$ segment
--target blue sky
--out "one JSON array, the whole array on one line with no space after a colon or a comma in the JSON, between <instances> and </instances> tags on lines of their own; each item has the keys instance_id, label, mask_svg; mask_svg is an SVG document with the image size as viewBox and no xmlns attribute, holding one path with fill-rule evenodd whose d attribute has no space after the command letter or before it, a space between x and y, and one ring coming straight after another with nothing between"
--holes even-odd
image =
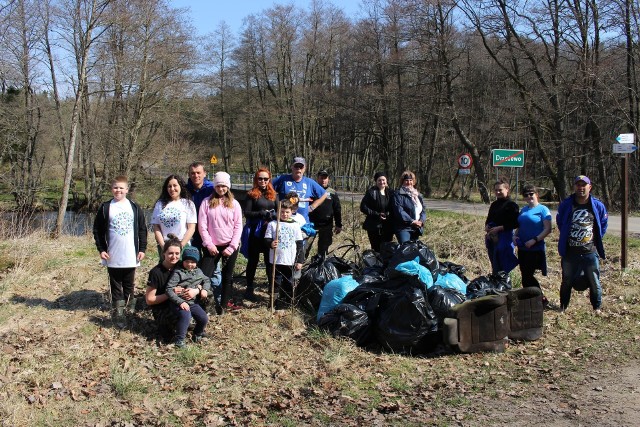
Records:
<instances>
[{"instance_id":1,"label":"blue sky","mask_svg":"<svg viewBox=\"0 0 640 427\"><path fill-rule=\"evenodd\" d=\"M199 35L204 35L214 30L219 25L221 21L225 21L229 26L233 33L237 35L242 25L243 18L251 14L258 13L277 4L288 4L293 3L302 9L307 10L311 4L311 0L169 0L169 3L176 8L189 8L192 21L197 30ZM354 19L360 12L360 0L333 0L329 2L344 10L349 18Z\"/></svg>"}]
</instances>

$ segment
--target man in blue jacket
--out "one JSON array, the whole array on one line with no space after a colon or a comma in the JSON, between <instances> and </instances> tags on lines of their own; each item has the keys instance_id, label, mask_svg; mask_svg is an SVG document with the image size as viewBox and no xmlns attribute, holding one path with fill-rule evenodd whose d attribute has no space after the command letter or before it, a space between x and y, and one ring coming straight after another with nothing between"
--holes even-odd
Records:
<instances>
[{"instance_id":1,"label":"man in blue jacket","mask_svg":"<svg viewBox=\"0 0 640 427\"><path fill-rule=\"evenodd\" d=\"M200 206L203 200L213 194L214 186L212 182L208 180L206 171L202 162L194 162L189 167L189 177L186 186L191 195L197 211L199 213ZM202 240L197 226L191 241L191 245L202 251Z\"/></svg>"},{"instance_id":2,"label":"man in blue jacket","mask_svg":"<svg viewBox=\"0 0 640 427\"><path fill-rule=\"evenodd\" d=\"M574 179L574 194L563 200L559 206L556 220L560 235L558 246L558 252L561 257L562 281L560 292L561 311L565 311L569 303L572 289L578 279L587 281L591 304L596 314L601 314L602 296L602 290L600 281L599 258L606 258L602 239L606 232L608 224L608 214L605 206L600 200L590 195L591 181L587 176L579 175Z\"/></svg>"}]
</instances>

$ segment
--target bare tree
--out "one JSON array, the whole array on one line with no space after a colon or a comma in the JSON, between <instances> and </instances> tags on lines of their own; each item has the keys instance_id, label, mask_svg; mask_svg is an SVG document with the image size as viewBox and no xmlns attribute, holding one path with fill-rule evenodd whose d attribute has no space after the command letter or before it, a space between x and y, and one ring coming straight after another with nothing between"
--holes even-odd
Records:
<instances>
[{"instance_id":1,"label":"bare tree","mask_svg":"<svg viewBox=\"0 0 640 427\"><path fill-rule=\"evenodd\" d=\"M9 166L10 187L17 207L21 212L27 212L33 209L41 179L41 173L45 158L42 150L38 149L42 139L42 123L43 109L41 105L43 98L38 96L34 81L38 76L37 64L41 58L38 43L42 35L43 26L39 15L37 2L25 0L17 0L8 4L0 10L3 15L3 22L6 26L2 34L2 50L6 53L4 56L11 68L4 73L2 106L5 110L0 130L3 135L2 161ZM7 94L5 85L8 79L13 89Z\"/></svg>"},{"instance_id":2,"label":"bare tree","mask_svg":"<svg viewBox=\"0 0 640 427\"><path fill-rule=\"evenodd\" d=\"M102 19L103 15L111 0L72 0L64 5L63 13L65 13L73 35L72 46L76 62L77 79L74 86L75 100L73 104L69 134L69 143L66 161L64 180L54 235L56 238L62 232L72 180L72 176L76 147L77 134L83 100L87 85L87 71L91 48L97 38L101 35L104 30Z\"/></svg>"}]
</instances>

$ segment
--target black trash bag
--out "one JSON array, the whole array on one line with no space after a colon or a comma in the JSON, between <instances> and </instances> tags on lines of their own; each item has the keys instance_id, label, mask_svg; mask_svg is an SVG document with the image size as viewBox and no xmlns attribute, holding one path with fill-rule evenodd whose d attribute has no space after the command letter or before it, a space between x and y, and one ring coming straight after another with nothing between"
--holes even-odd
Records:
<instances>
[{"instance_id":1,"label":"black trash bag","mask_svg":"<svg viewBox=\"0 0 640 427\"><path fill-rule=\"evenodd\" d=\"M375 320L375 337L379 344L392 351L403 353L411 353L414 347L418 345L427 334L438 331L438 320L425 295L424 287L415 276L405 276L402 280L396 279L390 280L385 283L388 292L381 297L379 304L378 313Z\"/></svg>"},{"instance_id":2,"label":"black trash bag","mask_svg":"<svg viewBox=\"0 0 640 427\"><path fill-rule=\"evenodd\" d=\"M466 301L466 296L455 289L445 288L438 285L435 285L427 290L428 301L441 323L445 317L449 317L450 309L456 305Z\"/></svg>"},{"instance_id":3,"label":"black trash bag","mask_svg":"<svg viewBox=\"0 0 640 427\"><path fill-rule=\"evenodd\" d=\"M448 273L455 274L457 276L467 284L471 281L465 276L466 270L464 266L456 264L451 262L445 261L440 261L439 264L440 274L444 275Z\"/></svg>"},{"instance_id":4,"label":"black trash bag","mask_svg":"<svg viewBox=\"0 0 640 427\"><path fill-rule=\"evenodd\" d=\"M488 295L497 295L505 292L511 290L512 287L509 275L505 271L501 271L494 274L490 274L489 276L480 276L470 282L467 286L467 291L466 293L467 299L473 299Z\"/></svg>"},{"instance_id":5,"label":"black trash bag","mask_svg":"<svg viewBox=\"0 0 640 427\"><path fill-rule=\"evenodd\" d=\"M382 242L380 248L380 256L384 266L386 266L397 250L400 245L396 242Z\"/></svg>"},{"instance_id":6,"label":"black trash bag","mask_svg":"<svg viewBox=\"0 0 640 427\"><path fill-rule=\"evenodd\" d=\"M373 267L378 267L383 268L383 262L381 257L378 253L371 249L366 249L362 254L362 270Z\"/></svg>"},{"instance_id":7,"label":"black trash bag","mask_svg":"<svg viewBox=\"0 0 640 427\"><path fill-rule=\"evenodd\" d=\"M341 275L334 263L330 262L321 255L317 255L312 258L310 263L303 268L296 290L296 300L299 307L313 312L317 312L321 300L324 287L329 281L339 278Z\"/></svg>"},{"instance_id":8,"label":"black trash bag","mask_svg":"<svg viewBox=\"0 0 640 427\"><path fill-rule=\"evenodd\" d=\"M360 269L355 263L347 261L343 258L336 256L331 256L325 259L325 263L330 263L334 265L336 269L340 274L340 276L347 275L359 275Z\"/></svg>"},{"instance_id":9,"label":"black trash bag","mask_svg":"<svg viewBox=\"0 0 640 427\"><path fill-rule=\"evenodd\" d=\"M341 304L350 304L355 306L361 310L365 311L369 317L371 323L374 321L377 315L381 298L385 295L391 295L390 291L381 288L378 286L383 284L383 281L362 284L347 294Z\"/></svg>"},{"instance_id":10,"label":"black trash bag","mask_svg":"<svg viewBox=\"0 0 640 427\"><path fill-rule=\"evenodd\" d=\"M427 245L420 241L407 241L400 245L388 263L387 271L394 269L397 265L407 261L412 261L418 258L419 264L429 269L435 283L439 270L439 265L435 255L431 249Z\"/></svg>"},{"instance_id":11,"label":"black trash bag","mask_svg":"<svg viewBox=\"0 0 640 427\"><path fill-rule=\"evenodd\" d=\"M384 268L376 266L366 267L362 270L362 274L355 278L361 285L363 284L383 282L387 279L386 278Z\"/></svg>"},{"instance_id":12,"label":"black trash bag","mask_svg":"<svg viewBox=\"0 0 640 427\"><path fill-rule=\"evenodd\" d=\"M366 312L353 305L341 303L325 314L318 322L318 326L322 329L329 331L333 337L347 337L352 339L360 346L364 345L371 340L371 331L369 318Z\"/></svg>"}]
</instances>

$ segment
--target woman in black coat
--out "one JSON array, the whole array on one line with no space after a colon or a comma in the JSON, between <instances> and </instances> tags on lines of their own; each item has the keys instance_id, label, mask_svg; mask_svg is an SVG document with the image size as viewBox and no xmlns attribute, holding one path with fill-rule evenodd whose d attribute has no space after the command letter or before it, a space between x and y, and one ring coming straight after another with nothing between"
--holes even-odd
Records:
<instances>
[{"instance_id":1,"label":"woman in black coat","mask_svg":"<svg viewBox=\"0 0 640 427\"><path fill-rule=\"evenodd\" d=\"M271 272L269 261L268 249L264 244L264 234L266 230L266 225L270 220L275 219L277 207L277 194L271 182L272 176L268 168L260 167L254 175L252 189L247 192L247 198L244 211L246 222L245 228L249 228L248 248L245 248L248 256L246 272L246 290L243 298L255 302L254 285L255 274L261 253L263 254L268 280Z\"/></svg>"},{"instance_id":2,"label":"woman in black coat","mask_svg":"<svg viewBox=\"0 0 640 427\"><path fill-rule=\"evenodd\" d=\"M502 178L494 183L494 191L497 198L490 206L485 225L485 243L492 268L492 272L496 273L500 271L509 272L519 264L514 253L513 236L513 230L518 228L519 207L509 196L510 187L508 181Z\"/></svg>"},{"instance_id":3,"label":"woman in black coat","mask_svg":"<svg viewBox=\"0 0 640 427\"><path fill-rule=\"evenodd\" d=\"M374 175L375 185L368 189L363 198L360 205L360 209L366 216L363 227L367 232L371 247L375 252L380 252L380 247L383 242L388 242L392 241L394 232L390 217L391 204L393 192L388 186L386 175L382 172L378 172Z\"/></svg>"}]
</instances>

